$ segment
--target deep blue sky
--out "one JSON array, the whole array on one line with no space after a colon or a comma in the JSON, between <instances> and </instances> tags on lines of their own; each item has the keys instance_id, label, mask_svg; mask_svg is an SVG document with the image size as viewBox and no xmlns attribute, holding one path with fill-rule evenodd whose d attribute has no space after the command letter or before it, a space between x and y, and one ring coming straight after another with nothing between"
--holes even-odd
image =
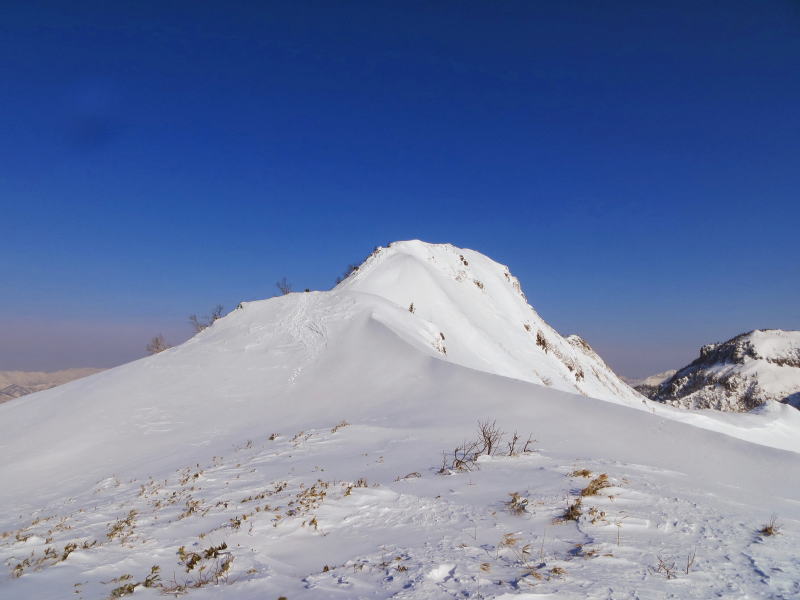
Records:
<instances>
[{"instance_id":1,"label":"deep blue sky","mask_svg":"<svg viewBox=\"0 0 800 600\"><path fill-rule=\"evenodd\" d=\"M390 240L416 238L474 248L512 267L537 311L563 333L579 332L622 374L637 376L683 364L694 356L699 345L758 327L800 328L800 2L763 0L712 2L517 2L168 2L58 3L4 2L0 8L0 370L113 365L142 355L145 342L160 330L175 342L188 336L187 314L275 294L274 282L285 274L296 288L327 289L345 266Z\"/></svg>"}]
</instances>

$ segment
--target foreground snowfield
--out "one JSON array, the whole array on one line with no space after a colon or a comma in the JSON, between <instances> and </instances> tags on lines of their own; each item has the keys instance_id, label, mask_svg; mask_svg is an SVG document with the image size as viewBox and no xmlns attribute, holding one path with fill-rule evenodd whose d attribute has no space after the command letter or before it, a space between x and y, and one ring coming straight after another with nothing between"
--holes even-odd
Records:
<instances>
[{"instance_id":1,"label":"foreground snowfield","mask_svg":"<svg viewBox=\"0 0 800 600\"><path fill-rule=\"evenodd\" d=\"M551 331L528 306L517 306L515 281L473 252L409 241L384 250L333 292L304 293L246 304L181 347L0 406L0 559L8 568L0 577L0 599L159 597L170 591L198 598L603 598L792 598L800 596L800 558L796 554L800 515L800 466L796 417L787 406L771 406L758 415L691 413L643 401L598 359ZM441 470L443 455L477 435L477 421L488 419L522 439L513 455L482 456L471 471ZM581 498L578 520L559 520L586 487L604 473L609 486ZM463 255L473 271L452 286L440 277ZM765 537L756 532L776 514L781 533ZM566 391L575 385L591 386L601 400ZM551 341L547 352L534 341L538 328ZM511 493L520 494L521 512L508 505ZM522 316L534 331L511 326ZM481 311L468 312L475 302L485 302ZM659 563L675 566L669 577ZM521 451L530 433L537 440Z\"/></svg>"}]
</instances>

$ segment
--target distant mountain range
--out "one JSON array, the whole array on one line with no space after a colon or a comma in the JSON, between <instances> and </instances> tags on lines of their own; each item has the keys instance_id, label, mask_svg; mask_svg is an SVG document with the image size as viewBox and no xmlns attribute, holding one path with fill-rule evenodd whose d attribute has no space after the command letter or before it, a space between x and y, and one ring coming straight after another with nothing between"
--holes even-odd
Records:
<instances>
[{"instance_id":1,"label":"distant mountain range","mask_svg":"<svg viewBox=\"0 0 800 600\"><path fill-rule=\"evenodd\" d=\"M677 371L676 369L672 369L643 378L635 378L621 377L626 383L643 395L649 398L655 393L662 382L673 376Z\"/></svg>"},{"instance_id":2,"label":"distant mountain range","mask_svg":"<svg viewBox=\"0 0 800 600\"><path fill-rule=\"evenodd\" d=\"M29 371L0 371L0 403L22 396L54 387L104 370L95 368L74 368L51 372Z\"/></svg>"}]
</instances>

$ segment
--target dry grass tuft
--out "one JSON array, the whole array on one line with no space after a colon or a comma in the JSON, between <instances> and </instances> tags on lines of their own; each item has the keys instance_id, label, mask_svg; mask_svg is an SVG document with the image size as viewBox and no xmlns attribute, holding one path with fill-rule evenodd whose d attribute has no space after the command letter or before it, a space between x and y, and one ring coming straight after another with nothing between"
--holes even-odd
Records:
<instances>
[{"instance_id":1,"label":"dry grass tuft","mask_svg":"<svg viewBox=\"0 0 800 600\"><path fill-rule=\"evenodd\" d=\"M522 496L518 492L515 492L508 494L512 497L506 502L506 506L512 514L521 515L527 511L528 499Z\"/></svg>"},{"instance_id":2,"label":"dry grass tuft","mask_svg":"<svg viewBox=\"0 0 800 600\"><path fill-rule=\"evenodd\" d=\"M331 429L331 433L335 433L339 430L350 425L346 420L342 420L341 422L336 425Z\"/></svg>"},{"instance_id":3,"label":"dry grass tuft","mask_svg":"<svg viewBox=\"0 0 800 600\"><path fill-rule=\"evenodd\" d=\"M568 504L563 515L555 520L557 523L569 521L578 521L582 514L582 502L581 498L577 498L570 504Z\"/></svg>"},{"instance_id":4,"label":"dry grass tuft","mask_svg":"<svg viewBox=\"0 0 800 600\"><path fill-rule=\"evenodd\" d=\"M133 533L135 526L135 520L138 513L134 510L131 510L125 518L111 524L107 533L107 538L111 540L119 536L121 542L125 542Z\"/></svg>"},{"instance_id":5,"label":"dry grass tuft","mask_svg":"<svg viewBox=\"0 0 800 600\"><path fill-rule=\"evenodd\" d=\"M589 483L580 493L581 497L597 495L599 491L605 488L611 487L611 484L608 480L608 475L604 473L589 482Z\"/></svg>"},{"instance_id":6,"label":"dry grass tuft","mask_svg":"<svg viewBox=\"0 0 800 600\"><path fill-rule=\"evenodd\" d=\"M580 469L572 471L567 475L570 477L580 477L587 478L591 477L593 473L589 470L584 468L585 469Z\"/></svg>"}]
</instances>

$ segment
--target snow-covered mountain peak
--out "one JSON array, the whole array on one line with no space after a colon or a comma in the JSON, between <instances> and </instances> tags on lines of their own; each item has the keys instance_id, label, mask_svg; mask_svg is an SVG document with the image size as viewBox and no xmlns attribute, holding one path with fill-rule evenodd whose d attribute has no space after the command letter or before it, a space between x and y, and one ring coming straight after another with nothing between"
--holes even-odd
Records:
<instances>
[{"instance_id":1,"label":"snow-covered mountain peak","mask_svg":"<svg viewBox=\"0 0 800 600\"><path fill-rule=\"evenodd\" d=\"M433 244L414 240L391 243L388 248L378 248L334 290L366 293L382 297L414 314L416 318L428 325L430 346L440 353L442 358L472 368L607 400L640 403L643 398L620 379L579 336L563 337L543 320L528 303L519 281L507 267L478 252L446 244Z\"/></svg>"},{"instance_id":2,"label":"snow-covered mountain peak","mask_svg":"<svg viewBox=\"0 0 800 600\"><path fill-rule=\"evenodd\" d=\"M753 409L769 401L777 401L800 406L800 331L788 331L776 329L764 329L743 333L722 343L707 344L700 348L700 357L661 384L654 399L685 408L711 408L741 412Z\"/></svg>"},{"instance_id":3,"label":"snow-covered mountain peak","mask_svg":"<svg viewBox=\"0 0 800 600\"><path fill-rule=\"evenodd\" d=\"M495 279L509 283L513 280L516 284L517 292L521 293L519 282L511 276L508 267L499 263L480 253L473 250L459 248L449 243L436 244L415 240L392 242L388 247L377 247L370 255L340 286L362 289L366 286L373 290L379 286L384 293L391 294L394 284L410 284L416 288L420 284L420 272L435 273L461 281L479 281L478 277L491 280Z\"/></svg>"},{"instance_id":4,"label":"snow-covered mountain peak","mask_svg":"<svg viewBox=\"0 0 800 600\"><path fill-rule=\"evenodd\" d=\"M800 519L797 494L800 411L773 403L756 414L728 415L683 410L637 399L579 336L561 337L531 309L508 270L476 252L407 241L378 251L346 281L332 291L299 293L244 304L180 346L70 383L0 404L0 597L18 600L79 598L160 597L321 600L332 598L549 597L584 598L588 589L622 597L728 597L733 585L746 598L795 598L800 567L795 559ZM772 513L780 515L779 536L753 538ZM657 570L666 559L670 577ZM613 400L609 403L560 389Z\"/></svg>"}]
</instances>

